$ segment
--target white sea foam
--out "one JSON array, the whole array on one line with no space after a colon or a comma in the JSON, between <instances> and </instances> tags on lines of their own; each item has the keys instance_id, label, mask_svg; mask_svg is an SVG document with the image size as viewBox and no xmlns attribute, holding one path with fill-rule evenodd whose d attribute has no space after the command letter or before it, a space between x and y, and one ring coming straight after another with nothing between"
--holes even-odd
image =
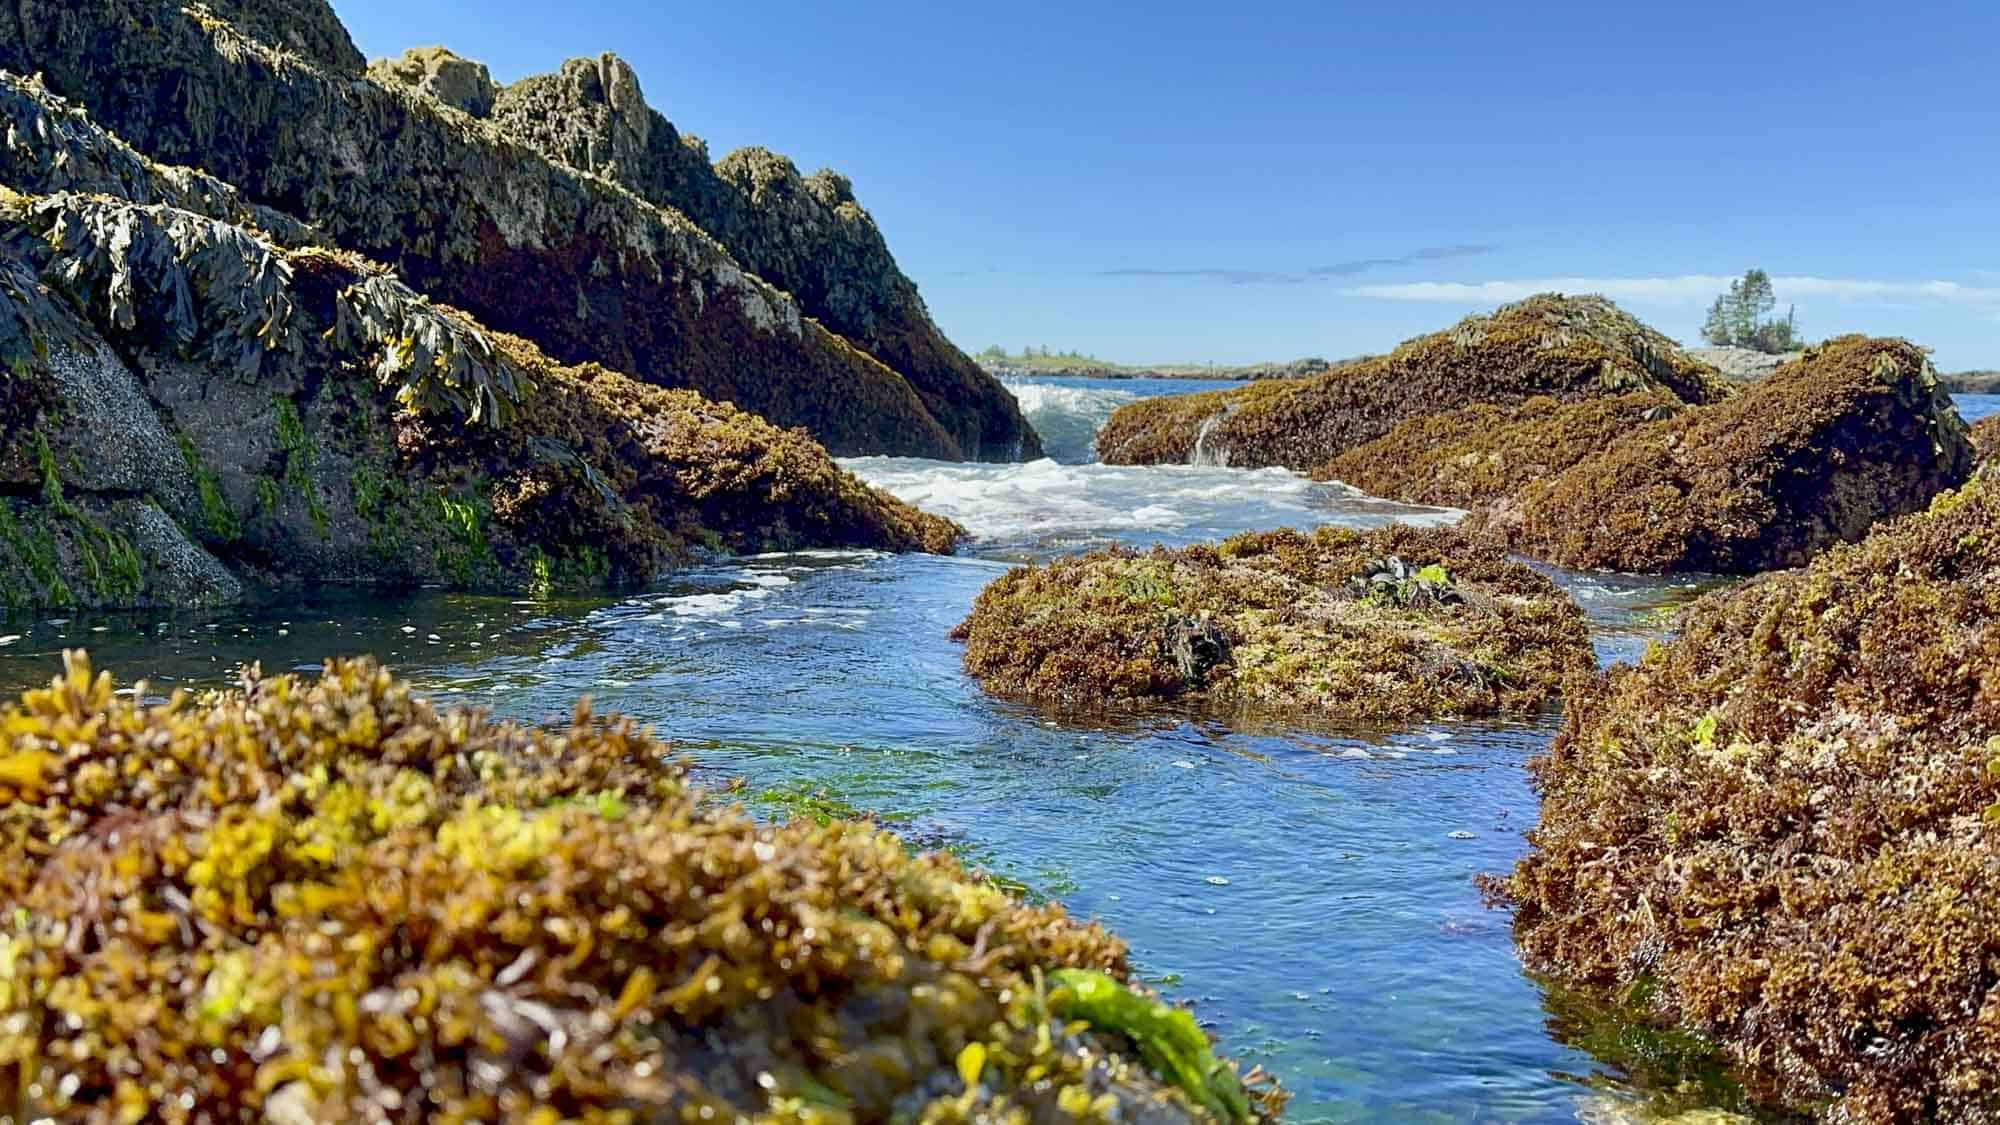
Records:
<instances>
[{"instance_id":1,"label":"white sea foam","mask_svg":"<svg viewBox=\"0 0 2000 1125\"><path fill-rule=\"evenodd\" d=\"M1096 460L1094 441L1098 431L1117 409L1142 397L1130 391L1078 386L1059 385L1015 379L1005 379L1001 382L1016 398L1025 416L1042 440L1045 453L1051 459L1064 464L1082 464Z\"/></svg>"},{"instance_id":2,"label":"white sea foam","mask_svg":"<svg viewBox=\"0 0 2000 1125\"><path fill-rule=\"evenodd\" d=\"M840 462L864 480L930 512L952 518L987 544L1116 539L1141 543L1211 539L1247 530L1332 523L1363 527L1399 520L1415 523L1452 522L1461 514L1453 510L1402 505L1369 498L1342 484L1314 482L1284 469L1236 470L1203 466L1148 466L1064 465L1050 459L1023 464L963 464L904 458L865 457Z\"/></svg>"}]
</instances>

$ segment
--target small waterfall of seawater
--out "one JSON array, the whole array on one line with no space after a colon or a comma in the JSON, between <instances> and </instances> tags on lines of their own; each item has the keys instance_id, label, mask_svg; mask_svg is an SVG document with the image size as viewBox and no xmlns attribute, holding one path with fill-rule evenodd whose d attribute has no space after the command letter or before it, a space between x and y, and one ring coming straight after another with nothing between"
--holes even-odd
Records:
<instances>
[{"instance_id":1,"label":"small waterfall of seawater","mask_svg":"<svg viewBox=\"0 0 2000 1125\"><path fill-rule=\"evenodd\" d=\"M1096 460L1095 435L1119 408L1139 399L1140 395L1128 391L1086 387L1059 386L1004 378L1001 382L1015 397L1024 415L1042 439L1045 455L1060 464L1071 465L1089 464Z\"/></svg>"},{"instance_id":2,"label":"small waterfall of seawater","mask_svg":"<svg viewBox=\"0 0 2000 1125\"><path fill-rule=\"evenodd\" d=\"M1211 433L1227 416L1227 411L1222 411L1209 416L1202 421L1197 431L1196 439L1187 464L1195 466L1225 468L1229 467L1230 455L1227 447L1219 443L1212 447L1208 444Z\"/></svg>"}]
</instances>

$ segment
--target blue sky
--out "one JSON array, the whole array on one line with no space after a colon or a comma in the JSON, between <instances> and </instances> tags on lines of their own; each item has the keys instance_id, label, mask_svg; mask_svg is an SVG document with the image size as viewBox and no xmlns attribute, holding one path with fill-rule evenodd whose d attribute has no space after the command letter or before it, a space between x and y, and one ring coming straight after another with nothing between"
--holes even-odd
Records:
<instances>
[{"instance_id":1,"label":"blue sky","mask_svg":"<svg viewBox=\"0 0 2000 1125\"><path fill-rule=\"evenodd\" d=\"M848 174L946 332L964 347L1046 345L1130 361L1242 361L1369 352L1552 282L1607 293L1670 334L1691 340L1722 278L1761 266L1811 336L1853 331L1903 335L1933 347L1942 369L2000 365L2000 3L1522 4L1144 3L658 3L653 0L333 0L366 54L440 43L488 63L502 81L552 69L565 57L613 50L634 63L652 105L721 154L754 143Z\"/></svg>"}]
</instances>

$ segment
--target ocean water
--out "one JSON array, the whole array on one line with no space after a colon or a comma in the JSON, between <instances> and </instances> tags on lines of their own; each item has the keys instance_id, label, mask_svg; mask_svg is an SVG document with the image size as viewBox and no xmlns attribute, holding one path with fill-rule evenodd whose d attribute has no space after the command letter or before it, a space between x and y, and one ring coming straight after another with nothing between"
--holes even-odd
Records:
<instances>
[{"instance_id":1,"label":"ocean water","mask_svg":"<svg viewBox=\"0 0 2000 1125\"><path fill-rule=\"evenodd\" d=\"M953 559L828 551L738 559L692 570L639 595L547 601L423 592L399 596L328 596L207 615L59 615L0 624L0 688L10 693L51 676L64 647L85 646L123 681L145 676L153 689L226 683L243 663L312 671L329 654L374 652L437 696L537 722L566 716L577 693L650 722L716 780L744 776L757 788L826 793L1103 921L1128 940L1142 975L1171 997L1191 1001L1230 1054L1273 1070L1294 1093L1293 1121L1544 1122L1634 1119L1645 1101L1604 1065L1560 1040L1545 992L1520 971L1504 913L1483 906L1473 878L1511 865L1537 812L1523 766L1554 734L1554 714L1529 722L1432 723L1406 729L1234 730L1171 713L1122 725L1074 724L987 697L963 675L949 632L984 585L1016 562L1106 543L1186 543L1256 528L1452 519L1449 510L1395 505L1276 470L1249 472L1179 466L1125 469L1092 464L1084 438L1127 395L1192 391L1202 384L1053 380L1014 388L1050 445L1051 460L1016 466L973 466L875 457L846 462L864 478L966 524L978 539ZM1591 615L1602 660L1632 659L1659 631L1660 613L1717 583L1555 573Z\"/></svg>"}]
</instances>

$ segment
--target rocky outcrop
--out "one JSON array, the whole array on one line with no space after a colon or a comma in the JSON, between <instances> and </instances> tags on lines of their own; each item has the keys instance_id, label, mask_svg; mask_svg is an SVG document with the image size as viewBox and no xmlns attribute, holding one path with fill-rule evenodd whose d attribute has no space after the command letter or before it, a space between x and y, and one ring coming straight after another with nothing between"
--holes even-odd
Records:
<instances>
[{"instance_id":1,"label":"rocky outcrop","mask_svg":"<svg viewBox=\"0 0 2000 1125\"><path fill-rule=\"evenodd\" d=\"M1268 380L1228 391L1144 400L1119 410L1098 436L1099 457L1114 464L1186 463L1194 459L1240 467L1286 466L1306 473L1412 419L1479 404L1511 406L1539 396L1563 402L1644 392L1657 392L1686 403L1715 402L1731 393L1715 372L1601 297L1542 295L1464 320L1452 329L1405 342L1388 355L1347 362L1308 380Z\"/></svg>"},{"instance_id":2,"label":"rocky outcrop","mask_svg":"<svg viewBox=\"0 0 2000 1125\"><path fill-rule=\"evenodd\" d=\"M1970 427L1970 437L1974 444L1976 455L1982 461L1991 459L1996 452L2000 452L2000 414L1994 414L1981 419Z\"/></svg>"},{"instance_id":3,"label":"rocky outcrop","mask_svg":"<svg viewBox=\"0 0 2000 1125\"><path fill-rule=\"evenodd\" d=\"M1570 698L1562 734L1533 768L1543 805L1531 852L1496 889L1515 906L1519 944L1530 969L1600 989L1620 988L1660 1017L1712 1035L1777 1100L1833 1122L1993 1121L2000 1055L2000 989L1992 965L2000 934L2000 661L2000 479L1989 467L1962 489L1939 496L1926 511L1881 525L1860 544L1833 548L1802 570L1772 574L1699 601L1681 616L1677 638Z\"/></svg>"},{"instance_id":4,"label":"rocky outcrop","mask_svg":"<svg viewBox=\"0 0 2000 1125\"><path fill-rule=\"evenodd\" d=\"M371 661L330 661L318 681L248 672L235 690L162 701L123 691L72 652L62 677L0 710L0 1044L8 1078L0 1108L11 1120L137 1120L163 1104L188 1120L732 1120L832 1117L855 1121L1092 1120L1243 1125L1276 1117L1284 1097L1216 1059L1194 1018L1130 984L1125 945L1097 926L1015 900L941 853L918 857L870 822L762 824L692 788L674 750L623 720L594 720L583 703L565 729L523 728L468 711L439 712Z\"/></svg>"},{"instance_id":5,"label":"rocky outcrop","mask_svg":"<svg viewBox=\"0 0 2000 1125\"><path fill-rule=\"evenodd\" d=\"M1726 379L1734 383L1750 383L1766 377L1783 364L1799 358L1801 352L1772 353L1736 346L1721 346L1688 349L1688 355L1713 367Z\"/></svg>"},{"instance_id":6,"label":"rocky outcrop","mask_svg":"<svg viewBox=\"0 0 2000 1125\"><path fill-rule=\"evenodd\" d=\"M1745 573L1799 565L1830 545L1858 540L1880 519L1923 508L1933 496L1966 480L1974 461L1972 442L1922 349L1903 341L1850 336L1828 341L1726 402L1672 412L1670 417L1631 428L1559 474L1531 481L1472 516L1472 525L1497 534L1515 550L1562 566L1622 570ZM1573 405L1547 425L1494 426L1472 442L1501 441L1575 451L1601 440L1593 428L1564 421L1587 408ZM1518 452L1493 446L1490 454L1520 463Z\"/></svg>"},{"instance_id":7,"label":"rocky outcrop","mask_svg":"<svg viewBox=\"0 0 2000 1125\"><path fill-rule=\"evenodd\" d=\"M139 158L31 83L0 76L0 103L18 143L0 151L7 178L91 189L30 195L0 188L0 493L0 602L16 606L198 604L235 597L242 583L359 582L542 590L647 581L701 549L748 551L830 544L949 551L960 530L860 484L807 437L693 393L652 387L594 365L559 366L527 341L490 332L460 312L426 300L386 269L346 252L282 245L248 223L262 215L224 185ZM77 158L42 162L18 144L25 134Z\"/></svg>"},{"instance_id":8,"label":"rocky outcrop","mask_svg":"<svg viewBox=\"0 0 2000 1125\"><path fill-rule=\"evenodd\" d=\"M1097 711L1173 701L1226 715L1249 713L1321 720L1398 720L1535 712L1559 691L1564 680L1596 667L1583 616L1549 580L1453 530L1394 526L1365 534L1337 528L1246 534L1217 545L1139 553L1114 549L1013 570L985 589L954 636L966 642L965 667L990 691L1067 710Z\"/></svg>"},{"instance_id":9,"label":"rocky outcrop","mask_svg":"<svg viewBox=\"0 0 2000 1125\"><path fill-rule=\"evenodd\" d=\"M524 79L499 92L490 114L504 132L569 165L599 174L649 201L678 209L720 241L745 268L794 295L805 311L902 374L967 455L978 459L1022 459L1039 455L1039 446L1010 395L938 332L912 282L899 270L872 218L857 203L847 179L827 169L804 178L786 158L760 148L741 149L711 167L705 145L681 132L646 103L636 72L615 54L567 61L557 73Z\"/></svg>"},{"instance_id":10,"label":"rocky outcrop","mask_svg":"<svg viewBox=\"0 0 2000 1125\"><path fill-rule=\"evenodd\" d=\"M369 77L384 85L406 87L474 117L482 118L491 116L499 90L485 65L460 57L443 47L408 49L400 58L375 60L369 67Z\"/></svg>"},{"instance_id":11,"label":"rocky outcrop","mask_svg":"<svg viewBox=\"0 0 2000 1125\"><path fill-rule=\"evenodd\" d=\"M1542 395L1515 406L1479 405L1423 416L1402 423L1381 437L1349 450L1314 470L1315 476L1344 482L1372 495L1412 503L1467 508L1506 503L1531 483L1554 476L1608 449L1648 423L1671 417L1686 407L1679 399L1660 391L1642 391L1565 403Z\"/></svg>"},{"instance_id":12,"label":"rocky outcrop","mask_svg":"<svg viewBox=\"0 0 2000 1125\"><path fill-rule=\"evenodd\" d=\"M156 160L199 167L240 189L248 200L307 221L336 245L389 264L418 291L465 309L493 328L522 335L562 362L598 361L656 385L690 388L789 426L802 425L839 453L894 453L960 458L973 454L955 436L964 419L941 421L907 379L807 315L794 298L759 278L686 216L509 140L498 128L413 91L361 80L243 33L212 9L165 0L76 0L52 11L39 4L7 10L13 26L0 28L0 69L43 75L54 90L82 102L98 121Z\"/></svg>"}]
</instances>

